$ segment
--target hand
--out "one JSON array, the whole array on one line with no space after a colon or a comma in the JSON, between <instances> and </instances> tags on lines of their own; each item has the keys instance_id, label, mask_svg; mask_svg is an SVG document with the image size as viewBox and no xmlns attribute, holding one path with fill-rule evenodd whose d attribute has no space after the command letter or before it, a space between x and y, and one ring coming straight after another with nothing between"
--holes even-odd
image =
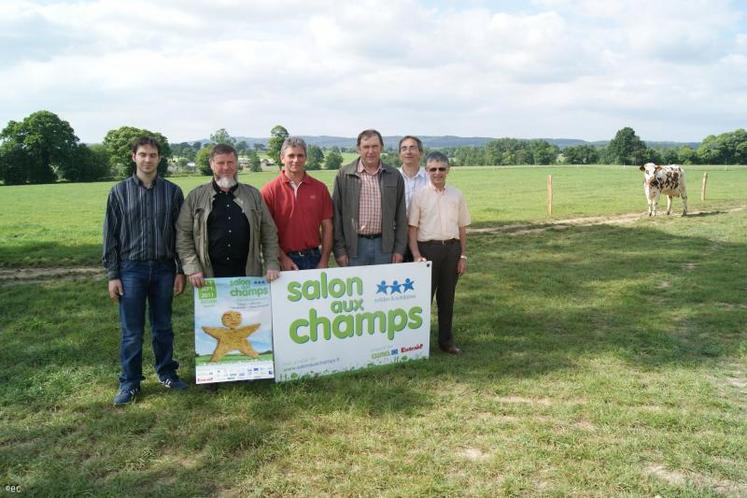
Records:
<instances>
[{"instance_id":1,"label":"hand","mask_svg":"<svg viewBox=\"0 0 747 498\"><path fill-rule=\"evenodd\" d=\"M394 252L391 259L392 263L401 263L403 260L403 255L399 253Z\"/></svg>"},{"instance_id":2,"label":"hand","mask_svg":"<svg viewBox=\"0 0 747 498\"><path fill-rule=\"evenodd\" d=\"M204 284L204 276L202 272L196 272L189 275L189 280L191 285L196 288L201 288Z\"/></svg>"},{"instance_id":3,"label":"hand","mask_svg":"<svg viewBox=\"0 0 747 498\"><path fill-rule=\"evenodd\" d=\"M316 268L319 269L324 269L328 268L328 259L326 259L322 258Z\"/></svg>"},{"instance_id":4,"label":"hand","mask_svg":"<svg viewBox=\"0 0 747 498\"><path fill-rule=\"evenodd\" d=\"M349 262L349 259L347 255L336 256L337 267L343 267L348 266Z\"/></svg>"},{"instance_id":5,"label":"hand","mask_svg":"<svg viewBox=\"0 0 747 498\"><path fill-rule=\"evenodd\" d=\"M284 254L279 257L280 269L283 271L287 271L298 270L297 266L291 258Z\"/></svg>"},{"instance_id":6,"label":"hand","mask_svg":"<svg viewBox=\"0 0 747 498\"><path fill-rule=\"evenodd\" d=\"M458 262L457 268L457 272L459 276L463 275L466 271L467 266L467 262L466 259L460 258Z\"/></svg>"},{"instance_id":7,"label":"hand","mask_svg":"<svg viewBox=\"0 0 747 498\"><path fill-rule=\"evenodd\" d=\"M120 279L113 279L108 281L108 292L110 297L113 302L118 302L121 295L122 297L124 293L122 284Z\"/></svg>"},{"instance_id":8,"label":"hand","mask_svg":"<svg viewBox=\"0 0 747 498\"><path fill-rule=\"evenodd\" d=\"M280 275L278 270L270 269L268 269L265 277L268 282L271 282L279 278Z\"/></svg>"},{"instance_id":9,"label":"hand","mask_svg":"<svg viewBox=\"0 0 747 498\"><path fill-rule=\"evenodd\" d=\"M416 262L423 262L427 261L427 259L418 253L419 254L413 254L413 261Z\"/></svg>"},{"instance_id":10,"label":"hand","mask_svg":"<svg viewBox=\"0 0 747 498\"><path fill-rule=\"evenodd\" d=\"M174 295L180 295L184 291L185 285L185 275L180 273L175 276L173 287L173 291Z\"/></svg>"}]
</instances>

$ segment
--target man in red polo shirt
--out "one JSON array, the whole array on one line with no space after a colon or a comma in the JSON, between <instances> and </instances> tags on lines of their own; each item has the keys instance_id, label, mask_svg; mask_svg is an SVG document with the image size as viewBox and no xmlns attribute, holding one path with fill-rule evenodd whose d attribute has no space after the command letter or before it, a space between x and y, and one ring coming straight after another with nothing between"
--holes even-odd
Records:
<instances>
[{"instance_id":1,"label":"man in red polo shirt","mask_svg":"<svg viewBox=\"0 0 747 498\"><path fill-rule=\"evenodd\" d=\"M291 136L286 138L281 148L281 161L284 166L277 178L264 186L260 191L277 227L280 248L279 257L280 266L282 271L304 269L327 268L333 242L333 227L332 220L333 210L331 197L325 184L313 178L305 172L306 152L306 145L303 139Z\"/></svg>"}]
</instances>

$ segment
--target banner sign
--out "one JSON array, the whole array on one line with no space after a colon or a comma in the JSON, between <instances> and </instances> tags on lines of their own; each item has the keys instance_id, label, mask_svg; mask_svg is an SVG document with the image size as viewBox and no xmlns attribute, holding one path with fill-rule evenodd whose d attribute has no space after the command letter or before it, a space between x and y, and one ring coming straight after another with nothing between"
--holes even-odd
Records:
<instances>
[{"instance_id":1,"label":"banner sign","mask_svg":"<svg viewBox=\"0 0 747 498\"><path fill-rule=\"evenodd\" d=\"M269 284L264 278L249 277L206 279L203 287L194 289L195 323L195 376L197 384L269 378L273 378L272 316Z\"/></svg>"},{"instance_id":2,"label":"banner sign","mask_svg":"<svg viewBox=\"0 0 747 498\"><path fill-rule=\"evenodd\" d=\"M308 376L322 375L408 360L429 357L431 290L431 262L414 263L349 267L288 272L282 272L280 278L272 282L273 340L275 351L275 380L280 382Z\"/></svg>"}]
</instances>

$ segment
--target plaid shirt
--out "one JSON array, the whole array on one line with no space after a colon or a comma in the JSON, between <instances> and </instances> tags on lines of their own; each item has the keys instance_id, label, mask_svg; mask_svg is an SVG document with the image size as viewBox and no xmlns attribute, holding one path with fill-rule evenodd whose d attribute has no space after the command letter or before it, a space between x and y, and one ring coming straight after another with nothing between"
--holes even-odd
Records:
<instances>
[{"instance_id":1,"label":"plaid shirt","mask_svg":"<svg viewBox=\"0 0 747 498\"><path fill-rule=\"evenodd\" d=\"M359 203L359 222L358 233L362 235L371 235L380 234L382 229L381 191L379 183L382 166L380 162L376 172L372 175L367 172L364 167L362 161L359 161L357 170L361 180L361 187Z\"/></svg>"}]
</instances>

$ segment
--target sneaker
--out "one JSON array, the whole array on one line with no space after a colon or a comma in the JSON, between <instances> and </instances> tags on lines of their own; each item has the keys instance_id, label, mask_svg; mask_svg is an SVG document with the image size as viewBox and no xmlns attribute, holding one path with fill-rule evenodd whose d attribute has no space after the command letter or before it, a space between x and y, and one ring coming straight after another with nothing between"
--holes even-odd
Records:
<instances>
[{"instance_id":1,"label":"sneaker","mask_svg":"<svg viewBox=\"0 0 747 498\"><path fill-rule=\"evenodd\" d=\"M134 402L136 396L139 392L139 388L121 388L117 394L114 398L113 403L116 406L125 405Z\"/></svg>"},{"instance_id":2,"label":"sneaker","mask_svg":"<svg viewBox=\"0 0 747 498\"><path fill-rule=\"evenodd\" d=\"M189 386L187 384L177 377L173 377L165 378L160 380L160 383L169 389L180 391L186 390Z\"/></svg>"}]
</instances>

